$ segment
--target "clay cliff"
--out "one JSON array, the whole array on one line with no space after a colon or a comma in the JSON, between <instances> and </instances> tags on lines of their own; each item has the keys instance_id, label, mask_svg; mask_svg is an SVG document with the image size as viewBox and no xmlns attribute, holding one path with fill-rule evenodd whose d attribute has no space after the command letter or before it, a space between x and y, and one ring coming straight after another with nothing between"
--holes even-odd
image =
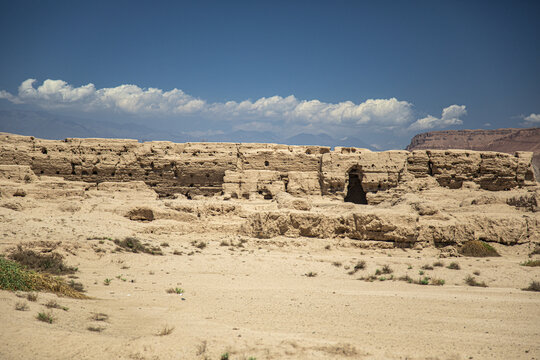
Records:
<instances>
[{"instance_id":1,"label":"clay cliff","mask_svg":"<svg viewBox=\"0 0 540 360\"><path fill-rule=\"evenodd\" d=\"M28 165L36 175L55 176L66 179L93 183L127 181L143 181L163 198L181 194L189 198L199 195L223 194L235 198L259 198L271 199L283 191L295 196L306 196L317 195L360 203L368 203L373 195L401 185L415 178L432 177L442 186L454 189L461 188L464 182L473 182L483 189L495 191L527 186L535 182L531 164L532 153L520 152L511 155L502 153L459 150L429 150L373 152L366 149L336 147L332 152L329 147L315 146L295 146L271 144L209 143L177 143L156 141L141 143L135 140L101 139L85 139L45 140L27 136L0 133L0 165Z\"/></svg>"},{"instance_id":2,"label":"clay cliff","mask_svg":"<svg viewBox=\"0 0 540 360\"><path fill-rule=\"evenodd\" d=\"M508 129L486 130L456 130L436 131L419 134L413 137L410 144L407 146L407 150L442 149L462 149L482 151L495 151L513 154L515 151L526 151L533 152L533 163L537 179L540 175L540 128L532 128L522 129L506 128Z\"/></svg>"},{"instance_id":3,"label":"clay cliff","mask_svg":"<svg viewBox=\"0 0 540 360\"><path fill-rule=\"evenodd\" d=\"M276 237L345 238L360 240L367 246L374 241L387 247L412 247L437 246L443 253L455 251L447 248L475 239L509 245L540 243L540 187L535 180L531 165L532 152L510 154L464 150L428 150L376 152L355 148L337 148L332 151L326 147L265 144L139 142L131 140L87 139L46 140L3 133L0 137L0 217L8 228L21 228L19 236L33 238L40 233L38 222L33 226L34 213L50 213L51 220L63 222L84 222L93 234L79 233L80 237L103 235L111 223L143 233L159 234L164 233L186 234L190 233L239 234L259 239ZM55 226L47 236L64 231L64 226Z\"/></svg>"}]
</instances>

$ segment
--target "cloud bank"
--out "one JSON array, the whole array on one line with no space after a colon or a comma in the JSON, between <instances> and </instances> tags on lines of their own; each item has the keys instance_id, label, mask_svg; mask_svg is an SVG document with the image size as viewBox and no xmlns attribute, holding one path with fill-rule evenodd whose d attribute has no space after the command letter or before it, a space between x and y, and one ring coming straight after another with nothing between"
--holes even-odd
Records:
<instances>
[{"instance_id":1,"label":"cloud bank","mask_svg":"<svg viewBox=\"0 0 540 360\"><path fill-rule=\"evenodd\" d=\"M527 126L533 126L540 125L540 114L531 113L531 114L525 117L524 118L526 127Z\"/></svg>"},{"instance_id":2,"label":"cloud bank","mask_svg":"<svg viewBox=\"0 0 540 360\"><path fill-rule=\"evenodd\" d=\"M370 99L358 104L351 101L328 103L317 100L299 100L293 95L285 97L278 96L264 97L256 100L232 101L212 103L192 96L176 88L169 91L153 88L141 88L136 85L121 85L116 87L96 89L92 83L79 87L75 87L62 80L54 80L48 79L36 87L36 79L27 79L19 85L18 94L14 95L4 90L0 90L0 97L16 104L30 104L49 109L68 109L86 112L105 111L142 116L162 116L173 117L194 116L214 120L235 121L239 128L248 125L263 128L271 126L270 122L277 121L286 126L310 128L341 126L354 126L384 129L422 130L463 124L461 117L467 113L464 105L452 105L444 109L441 118L430 116L414 121L413 104L393 98L385 99Z\"/></svg>"}]
</instances>

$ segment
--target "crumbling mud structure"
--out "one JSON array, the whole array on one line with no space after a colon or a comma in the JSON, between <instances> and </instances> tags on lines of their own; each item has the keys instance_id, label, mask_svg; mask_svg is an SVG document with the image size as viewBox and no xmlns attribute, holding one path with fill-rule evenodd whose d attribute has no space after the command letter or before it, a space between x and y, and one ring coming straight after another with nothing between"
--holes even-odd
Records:
<instances>
[{"instance_id":1,"label":"crumbling mud structure","mask_svg":"<svg viewBox=\"0 0 540 360\"><path fill-rule=\"evenodd\" d=\"M124 196L124 201L110 206L108 210L128 221L152 223L154 227L162 220L175 221L177 231L225 231L259 238L284 237L343 237L360 240L385 242L394 246L414 246L418 244L451 245L474 239L510 244L539 241L539 218L538 213L539 189L531 164L532 152L518 152L511 154L465 150L430 150L374 152L364 149L337 147L333 150L327 147L266 144L141 142L135 140L87 139L44 140L32 137L0 133L0 175L5 181L0 191L3 201L19 197L16 192L24 193L27 198L64 198L93 203L95 198ZM100 201L94 208L106 205Z\"/></svg>"}]
</instances>

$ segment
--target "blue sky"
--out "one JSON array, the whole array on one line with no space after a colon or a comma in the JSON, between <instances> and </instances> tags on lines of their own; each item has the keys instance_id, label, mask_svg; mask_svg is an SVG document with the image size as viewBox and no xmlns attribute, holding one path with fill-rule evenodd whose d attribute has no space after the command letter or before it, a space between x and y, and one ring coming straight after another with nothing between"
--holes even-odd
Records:
<instances>
[{"instance_id":1,"label":"blue sky","mask_svg":"<svg viewBox=\"0 0 540 360\"><path fill-rule=\"evenodd\" d=\"M283 139L300 133L327 134L334 138L355 137L377 148L403 148L417 132L448 129L540 126L540 1L274 1L73 1L0 1L0 109L44 110L49 113L85 119L89 126L96 120L114 123L133 123L203 138L217 138L234 130L259 131Z\"/></svg>"}]
</instances>

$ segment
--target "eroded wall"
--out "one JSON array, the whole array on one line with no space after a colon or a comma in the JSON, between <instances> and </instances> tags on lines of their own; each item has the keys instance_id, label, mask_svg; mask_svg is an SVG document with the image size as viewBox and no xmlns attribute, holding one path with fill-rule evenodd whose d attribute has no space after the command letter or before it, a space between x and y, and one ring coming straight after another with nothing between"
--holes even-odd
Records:
<instances>
[{"instance_id":1,"label":"eroded wall","mask_svg":"<svg viewBox=\"0 0 540 360\"><path fill-rule=\"evenodd\" d=\"M135 140L101 139L81 139L47 140L4 133L0 133L0 164L29 165L36 175L58 176L66 179L96 183L108 181L143 181L163 197L181 193L188 196L222 193L233 197L244 198L260 197L269 199L284 191L296 196L323 195L342 199L346 197L350 171L361 174L361 184L365 192L372 193L388 190L416 177L433 176L442 187L460 188L465 181L477 183L481 188L494 191L510 189L536 183L531 165L532 153L518 152L514 155L492 152L481 152L458 150L430 150L373 152L363 149L338 147L331 151L329 147L311 146L295 146L272 144L194 143L150 142L140 143Z\"/></svg>"}]
</instances>

